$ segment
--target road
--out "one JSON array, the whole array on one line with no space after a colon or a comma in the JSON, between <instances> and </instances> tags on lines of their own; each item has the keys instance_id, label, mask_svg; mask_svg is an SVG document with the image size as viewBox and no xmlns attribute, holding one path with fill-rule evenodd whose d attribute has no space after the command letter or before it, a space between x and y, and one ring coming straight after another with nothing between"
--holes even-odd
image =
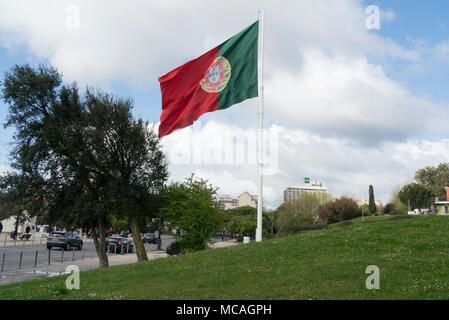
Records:
<instances>
[{"instance_id":1,"label":"road","mask_svg":"<svg viewBox=\"0 0 449 320\"><path fill-rule=\"evenodd\" d=\"M84 242L82 250L65 251L58 248L53 248L51 251L46 248L45 244L41 245L12 246L0 247L0 272L3 265L3 271L19 269L19 264L21 268L31 267L44 265L51 264L58 263L62 261L74 261L86 258L96 257L95 247L93 242ZM175 240L168 238L163 238L161 247L164 249ZM157 244L145 244L146 251L157 249ZM108 253L108 255L114 255L114 253ZM20 257L22 254L22 263Z\"/></svg>"}]
</instances>

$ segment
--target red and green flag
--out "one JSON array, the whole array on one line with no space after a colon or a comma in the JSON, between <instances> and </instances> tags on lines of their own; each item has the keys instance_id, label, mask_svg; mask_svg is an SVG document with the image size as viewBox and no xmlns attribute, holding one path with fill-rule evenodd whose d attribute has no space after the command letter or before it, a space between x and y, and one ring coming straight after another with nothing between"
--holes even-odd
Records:
<instances>
[{"instance_id":1,"label":"red and green flag","mask_svg":"<svg viewBox=\"0 0 449 320\"><path fill-rule=\"evenodd\" d=\"M257 21L236 35L209 51L194 60L190 61L159 78L162 96L162 112L160 120L159 133L160 138L176 130L192 125L203 113L224 109L250 98L258 97L258 31L259 25Z\"/></svg>"}]
</instances>

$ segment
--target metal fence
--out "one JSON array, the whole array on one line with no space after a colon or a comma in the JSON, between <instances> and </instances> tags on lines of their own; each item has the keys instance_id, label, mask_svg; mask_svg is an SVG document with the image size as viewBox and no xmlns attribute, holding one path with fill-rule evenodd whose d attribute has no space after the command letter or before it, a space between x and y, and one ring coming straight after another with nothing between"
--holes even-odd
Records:
<instances>
[{"instance_id":1,"label":"metal fence","mask_svg":"<svg viewBox=\"0 0 449 320\"><path fill-rule=\"evenodd\" d=\"M13 250L0 252L0 274L4 271L9 271L27 268L33 268L41 266L70 261L77 261L96 257L97 255L95 248L94 247L86 249L78 250L73 249L68 251L62 249L58 250L38 249L31 248L28 250ZM115 245L112 253L112 249L107 251L107 255L111 255L123 253L126 253L130 250L123 246L119 248Z\"/></svg>"}]
</instances>

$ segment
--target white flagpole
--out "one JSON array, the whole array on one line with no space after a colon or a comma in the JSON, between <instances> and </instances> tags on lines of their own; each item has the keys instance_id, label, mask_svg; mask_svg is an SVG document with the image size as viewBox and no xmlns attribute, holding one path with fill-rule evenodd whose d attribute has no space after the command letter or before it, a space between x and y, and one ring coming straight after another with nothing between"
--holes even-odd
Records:
<instances>
[{"instance_id":1,"label":"white flagpole","mask_svg":"<svg viewBox=\"0 0 449 320\"><path fill-rule=\"evenodd\" d=\"M258 107L259 111L259 116L260 126L258 132L258 165L259 187L258 197L257 218L256 242L262 242L262 222L263 200L263 112L264 90L263 80L264 64L264 11L260 9L259 14L259 33L260 55L260 59L259 70L260 78L258 91L259 99Z\"/></svg>"}]
</instances>

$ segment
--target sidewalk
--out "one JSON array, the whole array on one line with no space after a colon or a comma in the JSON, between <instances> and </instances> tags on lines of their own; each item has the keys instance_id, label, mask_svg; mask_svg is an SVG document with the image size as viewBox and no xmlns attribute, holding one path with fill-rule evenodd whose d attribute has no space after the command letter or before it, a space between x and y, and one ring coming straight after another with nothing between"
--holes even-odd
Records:
<instances>
[{"instance_id":1,"label":"sidewalk","mask_svg":"<svg viewBox=\"0 0 449 320\"><path fill-rule=\"evenodd\" d=\"M70 265L75 265L82 271L100 268L97 256L94 258L87 258L83 260L71 261L67 261L60 263L53 264L21 269L19 270L5 271L0 278L0 285L4 285L12 283L25 281L40 278L46 278L44 277L66 274L65 269ZM113 266L136 263L137 261L137 257L135 253L130 254L122 254L109 256L109 266ZM154 260L160 258L167 257L167 254L163 251L147 251L147 253L149 260Z\"/></svg>"},{"instance_id":2,"label":"sidewalk","mask_svg":"<svg viewBox=\"0 0 449 320\"><path fill-rule=\"evenodd\" d=\"M238 243L236 239L231 239L233 240L224 241L220 241L216 242L209 246L212 248L222 248L237 245Z\"/></svg>"},{"instance_id":3,"label":"sidewalk","mask_svg":"<svg viewBox=\"0 0 449 320\"><path fill-rule=\"evenodd\" d=\"M83 260L71 261L66 261L49 265L45 265L34 267L26 268L18 270L4 271L0 277L0 285L3 285L51 276L66 274L65 269L70 265L75 265L82 271L90 270L99 268L99 262L97 257L92 258L87 258ZM137 261L137 257L135 253L125 254L107 256L109 259L109 266L113 266L136 263ZM219 241L210 245L210 247L215 249L233 246L239 243L235 240L228 241ZM149 260L153 260L169 256L163 251L147 251L147 253Z\"/></svg>"}]
</instances>

